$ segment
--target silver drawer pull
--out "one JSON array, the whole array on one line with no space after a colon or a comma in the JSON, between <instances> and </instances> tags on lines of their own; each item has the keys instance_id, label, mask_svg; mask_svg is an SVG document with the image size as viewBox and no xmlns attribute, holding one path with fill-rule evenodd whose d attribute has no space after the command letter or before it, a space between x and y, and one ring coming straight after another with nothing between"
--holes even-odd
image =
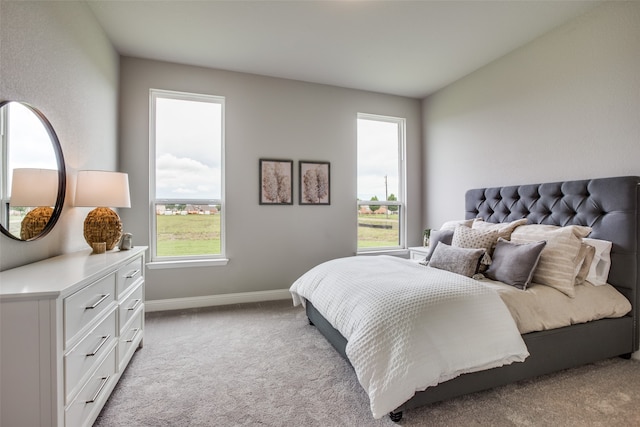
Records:
<instances>
[{"instance_id":1,"label":"silver drawer pull","mask_svg":"<svg viewBox=\"0 0 640 427\"><path fill-rule=\"evenodd\" d=\"M139 268L128 273L127 274L125 277L126 279L130 279L133 278L140 273L141 270Z\"/></svg>"},{"instance_id":2,"label":"silver drawer pull","mask_svg":"<svg viewBox=\"0 0 640 427\"><path fill-rule=\"evenodd\" d=\"M99 300L91 306L86 306L85 309L94 309L100 304L108 298L110 297L110 294L103 294Z\"/></svg>"},{"instance_id":3,"label":"silver drawer pull","mask_svg":"<svg viewBox=\"0 0 640 427\"><path fill-rule=\"evenodd\" d=\"M136 299L134 304L126 310L130 311L135 310L140 304L142 300L140 299Z\"/></svg>"},{"instance_id":4,"label":"silver drawer pull","mask_svg":"<svg viewBox=\"0 0 640 427\"><path fill-rule=\"evenodd\" d=\"M130 343L134 341L140 331L140 329L138 328L136 328L132 330L134 332L132 337L131 338L126 340L127 343Z\"/></svg>"},{"instance_id":5,"label":"silver drawer pull","mask_svg":"<svg viewBox=\"0 0 640 427\"><path fill-rule=\"evenodd\" d=\"M94 403L98 398L100 394L108 382L110 377L111 376L106 376L108 377L102 377L101 379L101 383L98 389L91 399L84 402L87 403Z\"/></svg>"},{"instance_id":6,"label":"silver drawer pull","mask_svg":"<svg viewBox=\"0 0 640 427\"><path fill-rule=\"evenodd\" d=\"M95 349L91 352L86 354L87 357L91 357L96 355L105 343L110 339L110 335L105 335L107 336L103 336L100 342Z\"/></svg>"}]
</instances>

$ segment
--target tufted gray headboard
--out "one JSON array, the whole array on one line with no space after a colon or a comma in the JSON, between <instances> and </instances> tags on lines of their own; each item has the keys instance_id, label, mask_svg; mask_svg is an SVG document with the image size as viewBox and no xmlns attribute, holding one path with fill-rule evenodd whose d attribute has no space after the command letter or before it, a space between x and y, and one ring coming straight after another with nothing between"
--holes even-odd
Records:
<instances>
[{"instance_id":1,"label":"tufted gray headboard","mask_svg":"<svg viewBox=\"0 0 640 427\"><path fill-rule=\"evenodd\" d=\"M638 348L638 318L640 310L640 216L639 212L640 202L640 177L633 176L584 180L475 189L467 191L465 198L467 219L480 217L489 222L506 222L526 217L529 223L549 224L562 226L569 225L583 225L592 227L592 232L589 237L611 241L612 245L611 257L612 261L609 277L609 282L628 298L634 307L632 312L635 335L635 348Z\"/></svg>"}]
</instances>

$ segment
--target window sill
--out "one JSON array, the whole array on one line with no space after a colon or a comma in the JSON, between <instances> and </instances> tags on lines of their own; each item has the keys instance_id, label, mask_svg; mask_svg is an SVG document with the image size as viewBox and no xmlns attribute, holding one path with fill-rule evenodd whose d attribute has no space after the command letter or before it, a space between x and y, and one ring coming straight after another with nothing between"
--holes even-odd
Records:
<instances>
[{"instance_id":1,"label":"window sill","mask_svg":"<svg viewBox=\"0 0 640 427\"><path fill-rule=\"evenodd\" d=\"M210 259L188 260L160 261L153 261L148 263L147 266L150 270L161 269L186 268L199 267L209 267L226 266L230 260L225 258L219 259Z\"/></svg>"},{"instance_id":2,"label":"window sill","mask_svg":"<svg viewBox=\"0 0 640 427\"><path fill-rule=\"evenodd\" d=\"M386 255L402 257L406 257L405 258L409 256L409 249L381 249L379 250L361 251L356 253L357 256Z\"/></svg>"}]
</instances>

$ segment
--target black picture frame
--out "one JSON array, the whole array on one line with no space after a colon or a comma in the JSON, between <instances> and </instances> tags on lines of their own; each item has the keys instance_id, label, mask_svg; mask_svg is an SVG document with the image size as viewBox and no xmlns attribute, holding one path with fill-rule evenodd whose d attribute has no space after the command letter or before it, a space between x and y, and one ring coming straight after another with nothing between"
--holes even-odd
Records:
<instances>
[{"instance_id":1,"label":"black picture frame","mask_svg":"<svg viewBox=\"0 0 640 427\"><path fill-rule=\"evenodd\" d=\"M259 205L293 205L293 160L283 159L259 159Z\"/></svg>"},{"instance_id":2,"label":"black picture frame","mask_svg":"<svg viewBox=\"0 0 640 427\"><path fill-rule=\"evenodd\" d=\"M326 161L301 161L299 163L299 175L298 179L299 189L299 205L330 205L330 162Z\"/></svg>"}]
</instances>

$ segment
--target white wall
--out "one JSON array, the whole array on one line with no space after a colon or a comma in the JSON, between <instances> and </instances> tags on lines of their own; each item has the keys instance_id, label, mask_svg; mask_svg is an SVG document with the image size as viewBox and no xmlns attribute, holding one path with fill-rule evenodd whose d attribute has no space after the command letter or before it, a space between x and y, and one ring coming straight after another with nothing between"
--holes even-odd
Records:
<instances>
[{"instance_id":1,"label":"white wall","mask_svg":"<svg viewBox=\"0 0 640 427\"><path fill-rule=\"evenodd\" d=\"M148 300L191 297L288 288L297 277L312 266L329 259L353 255L356 250L357 227L355 214L356 176L356 114L360 112L403 117L407 118L407 140L409 208L408 231L410 244L419 245L421 233L421 137L420 133L421 107L419 100L281 79L124 57L121 61L120 126L121 165L130 175L132 208L120 210L125 230L134 233L134 244L149 244L149 89L154 88L226 96L226 241L229 264L223 267L148 270L146 294ZM262 206L258 204L258 164L260 158L281 158L294 160L294 206ZM331 206L298 206L297 160L331 161Z\"/></svg>"},{"instance_id":2,"label":"white wall","mask_svg":"<svg viewBox=\"0 0 640 427\"><path fill-rule=\"evenodd\" d=\"M0 234L0 271L64 253L89 248L83 238L83 220L88 208L71 208L76 171L80 169L96 169L115 170L117 166L117 97L119 58L86 4L82 2L16 2L0 1L0 99L28 102L42 111L52 124L60 141L68 172L67 196L61 219L51 233L42 239L32 242L17 242Z\"/></svg>"},{"instance_id":3,"label":"white wall","mask_svg":"<svg viewBox=\"0 0 640 427\"><path fill-rule=\"evenodd\" d=\"M640 2L608 2L601 6L460 80L423 101L425 224L433 228L439 227L444 220L464 217L464 192L471 188L626 175L640 175Z\"/></svg>"}]
</instances>

